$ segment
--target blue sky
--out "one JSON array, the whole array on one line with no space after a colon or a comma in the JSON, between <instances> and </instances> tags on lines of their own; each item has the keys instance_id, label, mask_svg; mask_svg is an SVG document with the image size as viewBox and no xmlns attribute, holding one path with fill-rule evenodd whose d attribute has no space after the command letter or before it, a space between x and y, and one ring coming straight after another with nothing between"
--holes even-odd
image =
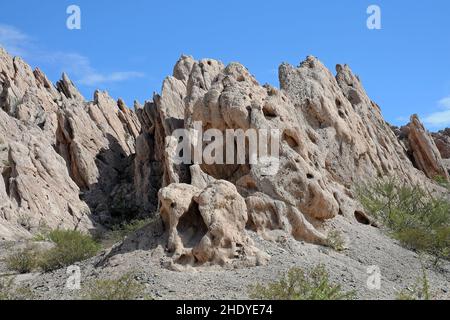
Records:
<instances>
[{"instance_id":1,"label":"blue sky","mask_svg":"<svg viewBox=\"0 0 450 320\"><path fill-rule=\"evenodd\" d=\"M237 61L245 65L261 83L269 83L278 86L277 69L280 63L287 62L296 65L310 54L318 57L333 71L336 63L348 63L360 77L371 98L380 105L387 120L395 125L404 124L412 113L419 113L429 129L435 130L450 125L450 22L450 1L397 0L393 1L376 0L260 1L205 1L201 0L181 1L170 0L162 1L137 0L121 1L99 0L52 0L32 1L2 1L0 13L0 44L15 54L22 55L33 67L38 66L54 81L58 80L62 71L66 71L88 99L96 88L107 90L115 98L122 97L130 106L135 98L142 102L151 98L154 91L160 91L162 80L171 73L174 64L182 53L192 55L196 58L216 58L226 63ZM66 29L66 9L73 3L81 8L82 30ZM372 3L381 7L382 30L368 30L366 9Z\"/></svg>"}]
</instances>

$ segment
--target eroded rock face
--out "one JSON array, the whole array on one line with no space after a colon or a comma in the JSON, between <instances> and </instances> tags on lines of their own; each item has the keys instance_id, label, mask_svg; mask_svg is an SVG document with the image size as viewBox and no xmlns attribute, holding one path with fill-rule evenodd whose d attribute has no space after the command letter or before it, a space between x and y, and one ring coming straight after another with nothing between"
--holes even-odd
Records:
<instances>
[{"instance_id":1,"label":"eroded rock face","mask_svg":"<svg viewBox=\"0 0 450 320\"><path fill-rule=\"evenodd\" d=\"M442 160L445 167L448 173L450 174L450 130L448 127L447 129L440 131L436 133L432 133L432 136L437 147L443 160Z\"/></svg>"},{"instance_id":2,"label":"eroded rock face","mask_svg":"<svg viewBox=\"0 0 450 320\"><path fill-rule=\"evenodd\" d=\"M124 105L123 101L116 102L105 93L97 91L94 95L94 102L87 102L71 99L63 100L58 112L58 126L56 134L56 151L65 158L70 175L83 192L83 199L89 204L91 211L103 221L111 215L119 215L127 210L130 214L138 210L133 198L133 167L135 148L135 140L140 129L140 124L135 114Z\"/></svg>"},{"instance_id":3,"label":"eroded rock face","mask_svg":"<svg viewBox=\"0 0 450 320\"><path fill-rule=\"evenodd\" d=\"M45 227L54 229L59 228L76 228L82 230L94 229L93 223L88 216L90 209L79 197L80 189L70 177L64 159L53 150L52 143L38 127L28 126L9 116L2 109L0 111L0 171L2 178L0 182L0 237L7 239L13 239L23 237L27 237Z\"/></svg>"},{"instance_id":4,"label":"eroded rock face","mask_svg":"<svg viewBox=\"0 0 450 320\"><path fill-rule=\"evenodd\" d=\"M173 261L178 264L191 266L204 265L208 263L226 265L238 261L245 264L255 265L265 263L269 257L255 247L246 233L245 228L248 220L246 203L244 199L237 191L235 186L229 182L222 180L217 180L202 190L194 186L186 184L173 184L160 190L159 195L161 216L168 231L168 249L173 255Z\"/></svg>"},{"instance_id":5,"label":"eroded rock face","mask_svg":"<svg viewBox=\"0 0 450 320\"><path fill-rule=\"evenodd\" d=\"M368 98L359 80L346 65L338 65L336 77L314 57L308 57L298 68L285 64L280 67L280 90L267 85L262 87L244 66L234 63L227 66L213 60L196 61L184 55L175 66L174 75L166 80L162 94L165 98L157 97L152 115L157 118L152 123L167 123L152 136L159 136L159 147L154 147L162 157L165 178L162 186L169 186L160 192L161 213L169 232L169 249L174 252L175 262L196 264L215 261L210 252L221 249L221 244L212 242L202 235L209 251L196 254L200 237L187 249L180 230L177 226L180 219L188 214L203 223L193 222L193 230L209 230L208 220L204 218L205 211L214 212L216 193L207 190L223 190L216 185L226 182L234 186L245 202L247 216L220 215L231 220L218 220L229 231L232 225L243 234L241 222L244 218L246 227L269 239L274 239L280 229L297 239L319 244L326 243L326 222L340 214L359 222L366 217L359 203L353 198L352 189L356 184L387 176L398 177L404 181L427 183L426 174L416 169L408 157L407 149L396 136L391 128L383 119L379 107ZM223 133L230 129L279 130L281 138L277 173L272 175L263 170L264 163L235 165L194 163L176 167L173 162L177 140L167 136L171 129L179 128L192 129L195 123L201 123L201 130L216 129ZM182 118L180 110L184 110L184 123L179 122ZM182 174L188 166L190 175ZM206 208L199 205L204 198ZM164 141L164 150L162 150L160 141ZM419 167L428 174L426 167ZM247 149L246 160L250 156Z\"/></svg>"},{"instance_id":6,"label":"eroded rock face","mask_svg":"<svg viewBox=\"0 0 450 320\"><path fill-rule=\"evenodd\" d=\"M438 149L443 159L450 159L450 130L448 127L447 129L440 131L436 133L431 133L431 134Z\"/></svg>"},{"instance_id":7,"label":"eroded rock face","mask_svg":"<svg viewBox=\"0 0 450 320\"><path fill-rule=\"evenodd\" d=\"M96 221L105 222L116 212L129 212L137 209L133 200L133 167L135 148L135 140L140 132L140 123L135 114L124 105L123 101L114 101L106 93L96 92L93 102L86 102L66 74L55 87L38 68L33 71L22 59L11 57L0 47L0 172L2 176L0 183L0 237L8 238L27 237L43 228L65 228L85 230L93 229Z\"/></svg>"},{"instance_id":8,"label":"eroded rock face","mask_svg":"<svg viewBox=\"0 0 450 320\"><path fill-rule=\"evenodd\" d=\"M442 178L448 181L449 177L447 169L446 169L439 150L435 143L432 136L424 127L417 115L413 115L409 124L401 129L407 138L407 145L408 151L412 158L416 167L423 171L430 179Z\"/></svg>"},{"instance_id":9,"label":"eroded rock face","mask_svg":"<svg viewBox=\"0 0 450 320\"><path fill-rule=\"evenodd\" d=\"M19 58L12 58L0 50L0 211L0 237L29 236L43 225L52 228L60 227L87 230L96 227L96 223L107 224L116 216L153 214L159 209L166 230L167 244L173 268L214 264L251 266L265 263L268 258L249 238L249 229L270 240L276 240L280 233L290 235L297 240L326 245L328 221L340 214L355 222L366 223L367 219L359 203L354 199L352 189L357 184L386 176L399 178L403 181L431 185L431 178L448 176L439 152L446 154L445 135L435 136L436 145L415 116L405 128L394 130L384 121L379 107L368 98L358 77L345 65L338 65L334 76L317 58L309 57L297 67L285 64L279 68L280 89L267 85L261 86L245 67L237 63L226 65L211 59L197 60L183 55L175 66L172 75L164 80L161 93L143 105L136 103L132 112L122 100L115 101L104 92L95 92L93 102L86 101L66 74L54 87L39 69L33 70ZM177 163L179 142L173 133L179 129L207 131L212 128L225 136L227 130L279 131L277 160L265 158L253 163L248 162L252 155L250 148L244 148L246 164L207 164L203 161ZM190 133L191 142L203 148L212 145ZM225 139L220 148L232 147L236 151L236 141L229 145Z\"/></svg>"}]
</instances>

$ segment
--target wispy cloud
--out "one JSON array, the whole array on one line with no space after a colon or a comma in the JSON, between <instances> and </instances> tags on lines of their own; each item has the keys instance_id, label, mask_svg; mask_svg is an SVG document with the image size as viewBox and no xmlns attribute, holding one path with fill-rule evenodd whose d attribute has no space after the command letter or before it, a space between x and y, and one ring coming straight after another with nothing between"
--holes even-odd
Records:
<instances>
[{"instance_id":1,"label":"wispy cloud","mask_svg":"<svg viewBox=\"0 0 450 320\"><path fill-rule=\"evenodd\" d=\"M74 77L76 83L87 86L93 87L114 82L120 82L136 78L140 78L146 76L142 73L133 71L116 71L109 73L101 73L92 67L90 60L86 57L77 53L59 52L54 53L49 53L41 57L41 60L46 60L46 62L61 66L62 70L69 74L69 76Z\"/></svg>"},{"instance_id":2,"label":"wispy cloud","mask_svg":"<svg viewBox=\"0 0 450 320\"><path fill-rule=\"evenodd\" d=\"M438 103L441 107L448 108L450 109L450 96L445 98L444 98L439 101Z\"/></svg>"},{"instance_id":3,"label":"wispy cloud","mask_svg":"<svg viewBox=\"0 0 450 320\"><path fill-rule=\"evenodd\" d=\"M102 72L93 67L88 57L75 52L53 52L43 49L35 44L31 37L12 26L0 24L0 45L4 47L10 54L20 56L26 59L32 59L40 64L49 64L65 72L78 84L90 87L95 87L109 83L126 81L135 78L140 78L145 76L143 73L134 71L124 71Z\"/></svg>"},{"instance_id":4,"label":"wispy cloud","mask_svg":"<svg viewBox=\"0 0 450 320\"><path fill-rule=\"evenodd\" d=\"M410 120L410 118L406 116L398 116L400 117L396 117L395 119L398 123L403 124L408 123Z\"/></svg>"},{"instance_id":5,"label":"wispy cloud","mask_svg":"<svg viewBox=\"0 0 450 320\"><path fill-rule=\"evenodd\" d=\"M432 113L424 118L424 123L434 128L442 128L448 126L450 126L450 96L442 99L438 101L438 106L440 110L436 112Z\"/></svg>"},{"instance_id":6,"label":"wispy cloud","mask_svg":"<svg viewBox=\"0 0 450 320\"><path fill-rule=\"evenodd\" d=\"M26 56L27 51L26 47L30 45L30 38L25 34L16 28L12 26L0 24L0 43L9 53L13 55Z\"/></svg>"}]
</instances>

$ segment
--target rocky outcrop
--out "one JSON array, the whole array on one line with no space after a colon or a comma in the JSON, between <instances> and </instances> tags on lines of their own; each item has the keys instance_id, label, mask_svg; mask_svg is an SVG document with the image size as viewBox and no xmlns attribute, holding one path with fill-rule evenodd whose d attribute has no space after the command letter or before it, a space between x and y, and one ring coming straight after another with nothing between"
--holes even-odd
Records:
<instances>
[{"instance_id":1,"label":"rocky outcrop","mask_svg":"<svg viewBox=\"0 0 450 320\"><path fill-rule=\"evenodd\" d=\"M7 239L13 239L19 237L27 237L43 228L75 228L83 230L92 229L94 226L88 215L90 211L88 205L79 199L79 188L69 175L64 159L56 153L52 146L53 144L39 127L29 126L7 115L4 111L0 109L0 172L2 176L0 180L0 237Z\"/></svg>"},{"instance_id":2,"label":"rocky outcrop","mask_svg":"<svg viewBox=\"0 0 450 320\"><path fill-rule=\"evenodd\" d=\"M448 127L447 129L440 131L436 133L432 133L432 136L437 147L443 160L443 163L448 173L450 174L450 130Z\"/></svg>"},{"instance_id":3,"label":"rocky outcrop","mask_svg":"<svg viewBox=\"0 0 450 320\"><path fill-rule=\"evenodd\" d=\"M11 116L29 125L35 125L42 129L50 138L56 130L57 124L56 110L58 110L58 100L62 96L39 69L33 70L21 58L17 57L12 58L0 47L0 108Z\"/></svg>"},{"instance_id":4,"label":"rocky outcrop","mask_svg":"<svg viewBox=\"0 0 450 320\"><path fill-rule=\"evenodd\" d=\"M0 170L3 178L0 182L0 237L9 238L28 236L42 228L76 228L84 230L93 229L96 222L107 222L115 215L138 212L133 200L133 167L135 148L135 140L140 132L140 123L136 115L120 99L117 103L104 92L96 92L92 103L85 100L65 73L55 87L38 68L33 71L21 58L13 58L0 48L0 160Z\"/></svg>"},{"instance_id":5,"label":"rocky outcrop","mask_svg":"<svg viewBox=\"0 0 450 320\"><path fill-rule=\"evenodd\" d=\"M223 180L217 180L202 190L194 186L186 184L173 184L160 190L159 195L161 216L168 231L168 249L173 255L173 263L190 266L203 265L207 263L226 265L238 262L244 264L257 265L266 262L268 257L255 247L246 233L245 228L248 220L247 213L247 207L244 199L237 191L235 185Z\"/></svg>"},{"instance_id":6,"label":"rocky outcrop","mask_svg":"<svg viewBox=\"0 0 450 320\"><path fill-rule=\"evenodd\" d=\"M433 179L441 178L447 181L449 180L449 176L440 152L432 136L424 127L417 115L413 115L409 124L401 128L401 133L406 145L407 151L415 166L426 174L428 178ZM441 149L444 149L441 143Z\"/></svg>"},{"instance_id":7,"label":"rocky outcrop","mask_svg":"<svg viewBox=\"0 0 450 320\"><path fill-rule=\"evenodd\" d=\"M164 80L161 92L142 106L136 101L133 112L122 100L115 101L105 92L95 92L93 101L86 101L66 74L54 87L39 69L33 70L19 58L11 58L2 50L0 54L0 215L0 237L29 236L43 225L52 228L75 228L86 230L108 224L117 218L154 214L159 211L164 224L167 249L173 269L202 265L245 266L264 264L269 257L251 241L248 232L252 230L268 240L279 240L280 232L297 240L326 245L330 222L340 214L353 223L371 224L353 195L354 185L388 176L407 182L433 185L429 178L448 177L438 150L444 153L446 145L441 135L438 148L415 116L408 126L398 130L399 139L392 128L384 121L379 107L369 99L359 79L347 65L338 65L334 76L317 58L309 57L297 67L282 63L279 69L280 89L267 85L261 86L245 67L236 62L226 65L211 59L197 60L183 55L175 66L172 75ZM219 151L230 152L231 164L220 161ZM250 145L251 133L256 133L258 144ZM232 140L215 138L233 132ZM261 142L263 134L271 134L267 141ZM180 152L180 142L190 147ZM178 134L181 129L185 134L181 142ZM180 162L180 156L188 156L186 162ZM203 139L206 132L215 134Z\"/></svg>"},{"instance_id":8,"label":"rocky outcrop","mask_svg":"<svg viewBox=\"0 0 450 320\"><path fill-rule=\"evenodd\" d=\"M212 255L194 254L210 226L200 216L206 214L197 208L203 191L225 181L234 186L244 201L247 214L238 217L226 215L219 222L229 230L231 224L243 234L240 220L244 220L247 229L253 230L269 239L275 239L278 230L282 230L296 239L325 245L327 236L326 222L340 214L359 223L365 215L352 195L352 188L357 184L387 176L399 177L404 181L426 183L427 179L424 173L416 169L408 157L407 151L383 118L379 107L368 98L359 80L346 65L337 65L337 75L333 76L315 57L308 57L298 68L285 64L280 67L280 90L267 85L262 87L244 66L236 63L225 66L221 63L210 59L198 61L184 55L175 66L174 75L165 80L162 93L144 107L150 129L137 140L146 141L162 164L161 187L168 186L159 192L161 213L168 231L169 249L174 255L174 261L193 265L203 262L214 262ZM202 161L175 165L177 139L170 132L180 128L197 130L187 134L193 153L201 138L195 134L212 129L225 135L227 130L279 130L280 144L275 174L268 174L265 162L250 163L251 151L246 148L246 164L207 164ZM221 251L221 244L208 241L209 251ZM196 239L191 245L186 246L183 234L188 234ZM209 201L214 203L216 192L207 192ZM220 205L233 208L233 199ZM219 149L227 149L227 141L222 141ZM194 235L186 223L202 234ZM215 212L214 204L204 210ZM178 227L180 220L184 221L182 231ZM202 142L203 150L210 144ZM139 161L147 167L149 161ZM260 145L255 154L260 154Z\"/></svg>"},{"instance_id":9,"label":"rocky outcrop","mask_svg":"<svg viewBox=\"0 0 450 320\"><path fill-rule=\"evenodd\" d=\"M116 102L104 92L97 91L94 95L94 101L86 103L82 101L71 99L64 100L58 111L58 128L56 134L56 150L65 159L70 175L83 192L82 197L89 205L93 213L100 218L100 222L106 222L110 217L120 215L128 210L128 215L138 211L133 199L133 165L135 149L135 140L140 130L140 124L135 114L124 105L123 101Z\"/></svg>"},{"instance_id":10,"label":"rocky outcrop","mask_svg":"<svg viewBox=\"0 0 450 320\"><path fill-rule=\"evenodd\" d=\"M431 133L431 134L436 145L439 151L442 158L445 159L450 159L450 128L434 133Z\"/></svg>"}]
</instances>

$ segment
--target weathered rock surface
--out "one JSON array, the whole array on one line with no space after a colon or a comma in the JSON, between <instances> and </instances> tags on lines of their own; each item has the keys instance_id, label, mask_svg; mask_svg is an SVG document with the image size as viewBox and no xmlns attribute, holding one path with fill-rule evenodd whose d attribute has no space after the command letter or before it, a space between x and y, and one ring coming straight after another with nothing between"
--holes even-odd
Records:
<instances>
[{"instance_id":1,"label":"weathered rock surface","mask_svg":"<svg viewBox=\"0 0 450 320\"><path fill-rule=\"evenodd\" d=\"M28 236L32 233L38 232L40 227L59 228L77 228L85 230L93 228L93 224L88 217L89 207L79 199L79 188L69 176L64 159L56 153L52 146L52 142L39 127L29 126L7 115L4 111L0 109L0 172L3 176L0 180L0 237L8 239L13 239L19 237Z\"/></svg>"},{"instance_id":2,"label":"weathered rock surface","mask_svg":"<svg viewBox=\"0 0 450 320\"><path fill-rule=\"evenodd\" d=\"M247 207L244 199L237 191L235 186L229 182L222 180L217 180L202 190L188 184L172 184L160 190L159 195L161 216L168 231L168 249L173 255L173 261L179 264L193 266L209 263L224 265L237 261L243 264L258 265L266 262L269 258L255 247L245 230L248 219L247 214Z\"/></svg>"},{"instance_id":3,"label":"weathered rock surface","mask_svg":"<svg viewBox=\"0 0 450 320\"><path fill-rule=\"evenodd\" d=\"M104 222L117 212L137 210L132 199L133 189L133 165L135 149L135 140L140 132L140 124L134 112L127 108L121 100L115 102L106 93L96 92L93 102L86 102L66 74L54 87L39 69L33 71L22 59L10 57L4 50L0 49L0 171L2 175L0 182L0 237L7 238L27 237L41 228L77 228L83 230L93 229L96 221Z\"/></svg>"},{"instance_id":4,"label":"weathered rock surface","mask_svg":"<svg viewBox=\"0 0 450 320\"><path fill-rule=\"evenodd\" d=\"M409 157L411 158L415 166L426 174L428 178L432 179L441 178L449 181L449 176L448 171L444 162L441 156L440 149L445 153L445 145L444 140L433 139L433 137L424 127L417 115L413 115L409 124L401 128L400 136L404 141ZM435 142L439 142L441 149L438 148Z\"/></svg>"},{"instance_id":5,"label":"weathered rock surface","mask_svg":"<svg viewBox=\"0 0 450 320\"><path fill-rule=\"evenodd\" d=\"M440 131L436 133L432 133L432 136L437 147L443 160L443 163L446 169L448 174L450 174L450 130L448 127L447 129Z\"/></svg>"},{"instance_id":6,"label":"weathered rock surface","mask_svg":"<svg viewBox=\"0 0 450 320\"><path fill-rule=\"evenodd\" d=\"M440 131L436 133L431 133L431 134L438 149L443 159L450 159L450 130L448 127L447 129Z\"/></svg>"},{"instance_id":7,"label":"weathered rock surface","mask_svg":"<svg viewBox=\"0 0 450 320\"><path fill-rule=\"evenodd\" d=\"M222 63L212 60L195 61L189 57L183 56L175 66L174 75L165 80L161 97L156 95L154 103L148 103L144 108L146 114L151 114L148 122L153 131L148 130L146 140L161 160L163 172L161 186L169 186L160 193L161 213L169 232L169 249L178 253L175 260L185 253L181 233L176 227L179 219L193 213L190 208L200 192L220 181L227 181L234 185L239 193L245 200L247 211L245 222L246 226L269 239L276 239L277 230L283 230L296 239L321 244L325 244L327 230L325 222L341 214L356 221L362 221L364 212L352 196L352 187L359 183L387 176L399 177L402 181L429 183L424 173L416 169L408 156L407 149L398 139L391 128L383 119L379 107L367 97L359 79L352 72L348 66L337 65L337 75L333 76L315 57L309 57L297 68L284 64L280 68L280 79L281 89L259 85L255 78L241 64L233 63L225 67ZM216 129L223 133L230 129L279 130L281 139L277 174L267 174L262 163L235 165L195 163L180 165L174 165L176 139L168 136L172 130L181 128L192 129L195 123L201 123L201 130ZM417 166L430 176L428 165ZM195 263L203 260L190 253L194 260L183 260ZM436 172L441 162L437 157L434 163ZM192 221L195 230L199 229L198 223ZM222 221L224 225L238 221ZM214 243L208 243L213 248L218 249ZM249 159L249 149L244 158ZM431 151L434 144L428 143ZM182 202L178 208L177 200Z\"/></svg>"},{"instance_id":8,"label":"weathered rock surface","mask_svg":"<svg viewBox=\"0 0 450 320\"><path fill-rule=\"evenodd\" d=\"M56 134L56 150L65 160L71 177L77 184L83 192L83 198L89 205L93 213L100 217L101 223L111 215L121 215L122 212L127 211L131 214L138 211L133 199L133 165L135 150L135 140L140 130L140 124L135 114L124 105L123 101L116 102L105 93L97 91L94 95L94 102L87 102L70 99L64 100L58 111L58 126Z\"/></svg>"},{"instance_id":9,"label":"weathered rock surface","mask_svg":"<svg viewBox=\"0 0 450 320\"><path fill-rule=\"evenodd\" d=\"M261 86L245 67L237 63L224 66L221 62L209 59L198 61L183 55L175 66L172 75L164 80L161 92L142 106L136 101L133 112L120 100L116 102L104 92L95 92L93 101L86 101L66 74L54 87L40 70L33 70L19 58L11 58L3 49L0 53L0 169L0 237L29 236L41 226L88 229L107 224L117 217L153 214L159 209L165 230L166 247L171 269L216 264L227 266L265 264L269 258L249 237L249 229L269 241L280 241L287 235L297 240L324 245L333 221L340 215L352 223L366 222L364 211L354 198L352 188L360 183L388 176L436 187L429 178L448 177L441 154L446 152L445 142L435 143L416 117L396 134L383 119L380 109L366 94L359 79L347 65L338 65L335 77L317 58L309 57L297 67L285 64L279 68L280 89L267 85ZM202 149L217 144L220 148L238 151L238 141L206 142L197 134L212 129L223 135L229 130L279 132L270 142L276 141L278 152L274 157L261 157L255 162L248 161L265 150L262 145L244 148L243 164L212 164L195 157L188 163L179 163L178 140L174 132L180 129L191 130L187 136L192 145Z\"/></svg>"}]
</instances>

